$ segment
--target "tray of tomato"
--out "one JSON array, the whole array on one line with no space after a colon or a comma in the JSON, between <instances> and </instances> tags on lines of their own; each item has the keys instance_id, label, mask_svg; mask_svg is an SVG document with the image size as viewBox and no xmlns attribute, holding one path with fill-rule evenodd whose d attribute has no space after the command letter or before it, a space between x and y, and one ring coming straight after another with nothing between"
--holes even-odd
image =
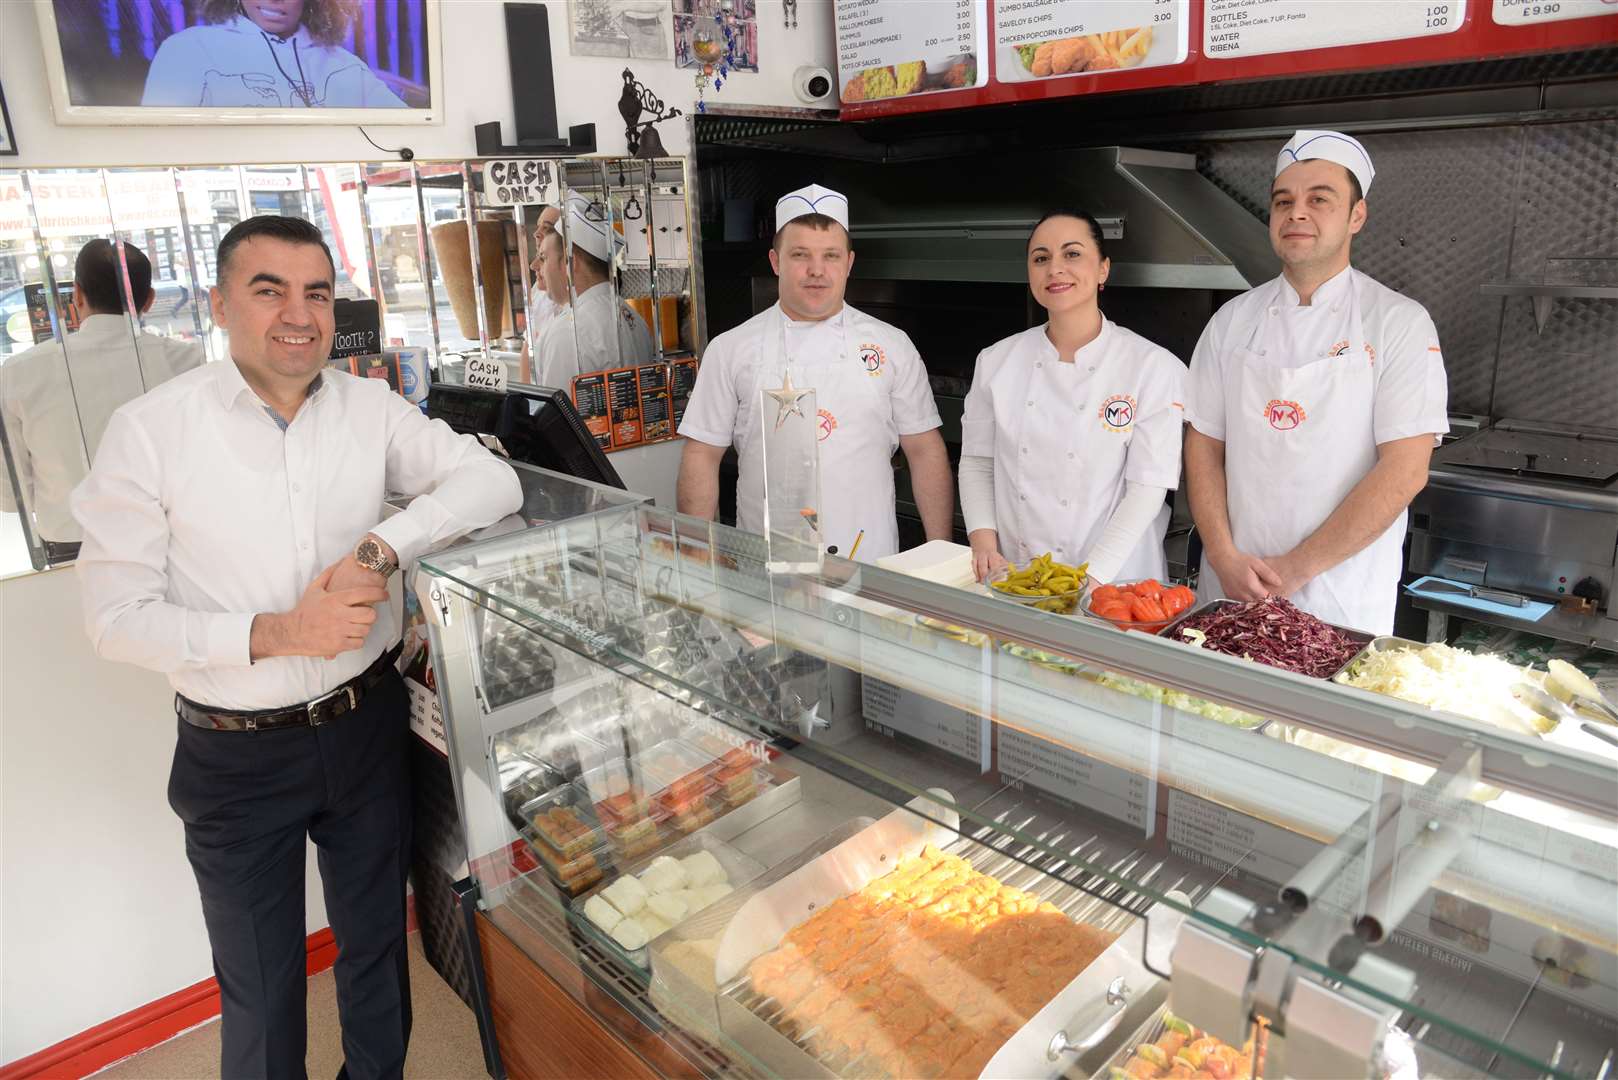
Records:
<instances>
[{"instance_id":1,"label":"tray of tomato","mask_svg":"<svg viewBox=\"0 0 1618 1080\"><path fill-rule=\"evenodd\" d=\"M1195 605L1195 594L1186 586L1167 586L1152 578L1137 582L1125 582L1102 585L1092 591L1085 604L1085 613L1126 630L1134 630L1155 634L1160 632L1179 615Z\"/></svg>"}]
</instances>

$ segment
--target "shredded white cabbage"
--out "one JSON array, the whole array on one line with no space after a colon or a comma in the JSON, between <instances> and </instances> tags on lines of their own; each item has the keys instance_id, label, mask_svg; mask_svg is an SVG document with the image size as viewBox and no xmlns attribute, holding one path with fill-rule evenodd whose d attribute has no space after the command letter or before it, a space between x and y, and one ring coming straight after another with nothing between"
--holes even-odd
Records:
<instances>
[{"instance_id":1,"label":"shredded white cabbage","mask_svg":"<svg viewBox=\"0 0 1618 1080\"><path fill-rule=\"evenodd\" d=\"M1227 725L1248 729L1257 727L1265 721L1263 717L1194 697L1177 690L1171 690L1152 684L1108 672L1102 674L1098 681L1103 685L1186 712L1200 715Z\"/></svg>"},{"instance_id":2,"label":"shredded white cabbage","mask_svg":"<svg viewBox=\"0 0 1618 1080\"><path fill-rule=\"evenodd\" d=\"M1435 642L1419 649L1394 648L1368 653L1335 679L1343 684L1392 696L1412 703L1455 713L1487 724L1523 734L1543 734L1555 729L1556 720L1540 716L1515 699L1510 687L1525 682L1542 687L1545 674L1515 666L1494 654L1476 654Z\"/></svg>"}]
</instances>

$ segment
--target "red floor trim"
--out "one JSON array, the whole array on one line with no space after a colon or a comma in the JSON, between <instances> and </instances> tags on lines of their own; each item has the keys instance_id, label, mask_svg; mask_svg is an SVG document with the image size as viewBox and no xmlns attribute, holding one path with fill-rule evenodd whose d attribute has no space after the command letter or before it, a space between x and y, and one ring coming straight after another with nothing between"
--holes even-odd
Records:
<instances>
[{"instance_id":1,"label":"red floor trim","mask_svg":"<svg viewBox=\"0 0 1618 1080\"><path fill-rule=\"evenodd\" d=\"M220 1014L220 996L215 978L211 978L121 1015L17 1061L0 1066L0 1080L79 1080L117 1061L153 1047ZM332 967L338 951L331 930L326 928L308 936L306 970L311 977ZM414 896L407 898L407 933L417 929Z\"/></svg>"}]
</instances>

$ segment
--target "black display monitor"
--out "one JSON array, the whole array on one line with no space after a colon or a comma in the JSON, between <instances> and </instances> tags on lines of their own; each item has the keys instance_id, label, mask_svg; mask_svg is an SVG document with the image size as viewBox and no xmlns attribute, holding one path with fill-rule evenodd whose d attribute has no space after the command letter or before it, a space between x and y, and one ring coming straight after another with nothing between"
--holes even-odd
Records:
<instances>
[{"instance_id":1,"label":"black display monitor","mask_svg":"<svg viewBox=\"0 0 1618 1080\"><path fill-rule=\"evenodd\" d=\"M504 392L436 382L429 388L427 416L445 421L452 429L465 434L495 436L514 460L621 489L626 487L576 410L567 393L559 389L531 386L511 386Z\"/></svg>"}]
</instances>

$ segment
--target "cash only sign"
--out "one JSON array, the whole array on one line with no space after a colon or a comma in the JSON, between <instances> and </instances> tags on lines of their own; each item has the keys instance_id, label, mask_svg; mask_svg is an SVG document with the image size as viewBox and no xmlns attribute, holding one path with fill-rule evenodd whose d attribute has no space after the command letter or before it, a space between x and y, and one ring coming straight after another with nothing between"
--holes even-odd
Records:
<instances>
[{"instance_id":1,"label":"cash only sign","mask_svg":"<svg viewBox=\"0 0 1618 1080\"><path fill-rule=\"evenodd\" d=\"M544 159L498 159L485 162L482 167L483 188L482 201L484 205L493 206L535 205L559 202L559 193L555 175L554 162Z\"/></svg>"}]
</instances>

